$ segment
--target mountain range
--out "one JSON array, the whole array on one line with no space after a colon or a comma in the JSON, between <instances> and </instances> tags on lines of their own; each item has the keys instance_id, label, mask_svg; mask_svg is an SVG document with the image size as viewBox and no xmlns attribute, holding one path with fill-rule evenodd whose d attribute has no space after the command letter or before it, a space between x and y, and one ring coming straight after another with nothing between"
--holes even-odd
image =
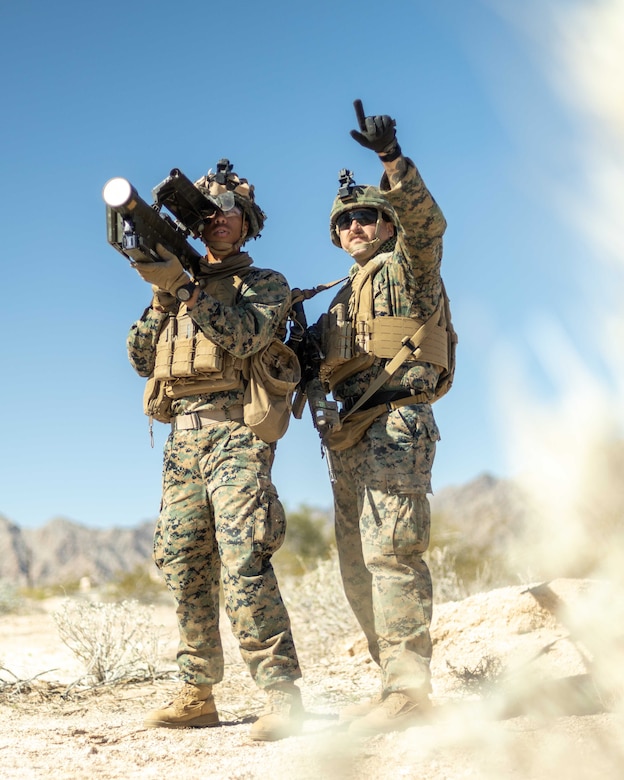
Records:
<instances>
[{"instance_id":1,"label":"mountain range","mask_svg":"<svg viewBox=\"0 0 624 780\"><path fill-rule=\"evenodd\" d=\"M21 528L0 514L0 582L5 581L16 587L40 587L75 582L87 576L93 584L103 584L124 573L149 564L151 560L154 521L144 522L135 527L97 529L60 517L55 518L39 528ZM431 498L434 533L442 544L446 541L457 548L467 541L475 554L494 549L502 550L509 539L522 524L528 506L514 481L499 479L487 473L463 485L447 487Z\"/></svg>"}]
</instances>

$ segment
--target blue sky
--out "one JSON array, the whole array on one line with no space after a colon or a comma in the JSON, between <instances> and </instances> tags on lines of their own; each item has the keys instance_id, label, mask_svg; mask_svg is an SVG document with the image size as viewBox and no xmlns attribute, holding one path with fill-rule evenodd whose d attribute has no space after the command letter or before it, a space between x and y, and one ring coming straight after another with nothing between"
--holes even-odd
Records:
<instances>
[{"instance_id":1,"label":"blue sky","mask_svg":"<svg viewBox=\"0 0 624 780\"><path fill-rule=\"evenodd\" d=\"M111 176L128 177L144 198L176 166L194 180L225 156L255 185L257 200L268 216L262 238L247 245L257 265L282 270L293 286L310 287L346 274L349 258L328 241L328 214L341 167L353 169L360 183L377 183L381 170L378 160L351 140L354 98L362 98L366 112L392 114L404 152L413 158L448 219L443 271L460 340L455 387L434 409L442 434L434 468L434 490L470 480L484 471L511 477L523 466L509 440L510 395L501 384L507 379L545 409L556 409L563 394L541 335L554 325L581 350L588 374L610 383L609 358L598 353L583 322L601 295L595 287L612 273L596 262L589 215L583 142L593 117L564 88L573 84L566 25L606 8L623 10L620 0L525 3L522 16L509 16L510 3L474 0L352 2L203 4L188 1L85 4L68 0L26 0L0 9L0 62L4 116L0 128L3 297L1 311L3 438L0 472L0 513L21 526L37 526L58 515L92 526L131 525L156 516L159 507L161 454L167 427L158 425L155 447L150 448L147 419L142 414L143 381L130 370L125 351L125 333L150 299L148 287L107 242L101 188ZM279 444L273 478L286 505L331 506L331 492L317 437L306 412ZM328 292L308 304L308 320L314 320L330 301Z\"/></svg>"}]
</instances>

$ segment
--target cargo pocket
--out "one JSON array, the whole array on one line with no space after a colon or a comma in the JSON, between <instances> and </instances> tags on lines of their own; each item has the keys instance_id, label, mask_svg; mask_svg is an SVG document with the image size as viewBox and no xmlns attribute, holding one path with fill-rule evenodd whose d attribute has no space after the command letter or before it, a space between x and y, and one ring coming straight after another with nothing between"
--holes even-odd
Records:
<instances>
[{"instance_id":1,"label":"cargo pocket","mask_svg":"<svg viewBox=\"0 0 624 780\"><path fill-rule=\"evenodd\" d=\"M269 476L262 474L257 474L257 481L258 487L257 506L253 521L253 549L255 553L264 557L273 555L282 545L285 537L286 521L283 507L278 497L276 489Z\"/></svg>"},{"instance_id":2,"label":"cargo pocket","mask_svg":"<svg viewBox=\"0 0 624 780\"><path fill-rule=\"evenodd\" d=\"M431 404L418 404L418 405L402 407L391 412L388 419L388 427L389 435L400 440L410 436L415 445L422 437L436 443L440 438L440 433L434 418Z\"/></svg>"},{"instance_id":3,"label":"cargo pocket","mask_svg":"<svg viewBox=\"0 0 624 780\"><path fill-rule=\"evenodd\" d=\"M395 410L388 415L382 435L375 440L368 456L368 463L371 475L370 483L388 493L431 493L431 474L439 432L429 405L423 404Z\"/></svg>"},{"instance_id":4,"label":"cargo pocket","mask_svg":"<svg viewBox=\"0 0 624 780\"><path fill-rule=\"evenodd\" d=\"M412 485L408 486L399 481L394 486L392 501L395 507L395 520L391 539L387 539L387 553L399 556L421 555L428 549L430 532L430 508L426 495L421 492L415 492Z\"/></svg>"}]
</instances>

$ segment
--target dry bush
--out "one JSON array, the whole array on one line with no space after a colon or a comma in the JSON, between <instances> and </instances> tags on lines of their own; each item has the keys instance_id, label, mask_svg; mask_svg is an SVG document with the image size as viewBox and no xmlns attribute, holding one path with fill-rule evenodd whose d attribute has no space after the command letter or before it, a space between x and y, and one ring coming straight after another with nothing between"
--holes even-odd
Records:
<instances>
[{"instance_id":1,"label":"dry bush","mask_svg":"<svg viewBox=\"0 0 624 780\"><path fill-rule=\"evenodd\" d=\"M0 583L0 614L5 614L18 612L21 606L21 600L15 587L11 583L1 580Z\"/></svg>"},{"instance_id":2,"label":"dry bush","mask_svg":"<svg viewBox=\"0 0 624 780\"><path fill-rule=\"evenodd\" d=\"M152 610L133 601L110 603L80 601L67 599L53 615L61 639L84 665L87 678L97 683L114 683L156 678L159 653L160 633L152 619Z\"/></svg>"},{"instance_id":3,"label":"dry bush","mask_svg":"<svg viewBox=\"0 0 624 780\"><path fill-rule=\"evenodd\" d=\"M459 565L457 559L458 554L448 545L431 547L423 557L427 564L431 573L433 588L433 601L438 604L453 601L460 601L476 593L488 591L497 586L497 578L492 574L492 570L488 560L481 561L480 565L471 567L467 570Z\"/></svg>"},{"instance_id":4,"label":"dry bush","mask_svg":"<svg viewBox=\"0 0 624 780\"><path fill-rule=\"evenodd\" d=\"M431 573L433 588L433 598L434 604L461 600L468 595L468 590L458 575L455 565L456 561L456 556L448 546L431 548L424 557Z\"/></svg>"},{"instance_id":5,"label":"dry bush","mask_svg":"<svg viewBox=\"0 0 624 780\"><path fill-rule=\"evenodd\" d=\"M273 557L273 562L281 576L296 575L301 575L316 567L318 561L327 559L335 548L334 533L331 513L327 510L316 508L302 503L296 510L286 510L287 520L285 540L283 545Z\"/></svg>"},{"instance_id":6,"label":"dry bush","mask_svg":"<svg viewBox=\"0 0 624 780\"><path fill-rule=\"evenodd\" d=\"M446 660L446 665L451 675L457 682L460 689L470 694L488 694L500 680L503 673L503 666L500 658L486 654L474 667L462 666L464 667L456 667Z\"/></svg>"},{"instance_id":7,"label":"dry bush","mask_svg":"<svg viewBox=\"0 0 624 780\"><path fill-rule=\"evenodd\" d=\"M291 576L284 577L282 591L289 613L295 634L301 635L303 641L298 641L298 645L310 652L311 659L320 659L335 652L337 642L341 642L347 637L360 630L358 625L344 594L337 556L335 550L327 559L318 561L316 567L299 577ZM309 646L309 637L313 638L314 644Z\"/></svg>"},{"instance_id":8,"label":"dry bush","mask_svg":"<svg viewBox=\"0 0 624 780\"><path fill-rule=\"evenodd\" d=\"M119 571L113 579L106 585L104 590L107 599L118 602L129 601L136 601L147 604L153 604L163 599L168 593L164 580L156 571L152 563L145 565L136 565L132 571Z\"/></svg>"}]
</instances>

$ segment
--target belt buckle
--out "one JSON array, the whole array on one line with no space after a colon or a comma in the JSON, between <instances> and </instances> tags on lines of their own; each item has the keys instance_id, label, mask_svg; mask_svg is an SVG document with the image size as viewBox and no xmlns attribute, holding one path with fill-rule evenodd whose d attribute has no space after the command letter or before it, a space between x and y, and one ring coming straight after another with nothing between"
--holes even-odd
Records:
<instances>
[{"instance_id":1,"label":"belt buckle","mask_svg":"<svg viewBox=\"0 0 624 780\"><path fill-rule=\"evenodd\" d=\"M182 415L179 415L174 418L171 423L172 432L183 430L197 430L202 428L202 422L199 413L195 412L190 412ZM191 424L180 424L182 419L187 422Z\"/></svg>"}]
</instances>

